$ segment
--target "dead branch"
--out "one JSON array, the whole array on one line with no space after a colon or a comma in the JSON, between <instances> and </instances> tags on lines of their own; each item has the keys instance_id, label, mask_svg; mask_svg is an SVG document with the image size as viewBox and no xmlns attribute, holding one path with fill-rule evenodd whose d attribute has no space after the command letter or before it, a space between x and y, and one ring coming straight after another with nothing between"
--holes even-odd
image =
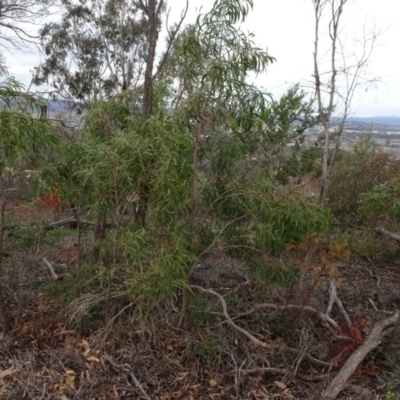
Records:
<instances>
[{"instance_id":1,"label":"dead branch","mask_svg":"<svg viewBox=\"0 0 400 400\"><path fill-rule=\"evenodd\" d=\"M378 233L382 234L389 237L390 238L398 242L400 242L400 235L395 234L381 227L376 227L374 230Z\"/></svg>"},{"instance_id":2,"label":"dead branch","mask_svg":"<svg viewBox=\"0 0 400 400\"><path fill-rule=\"evenodd\" d=\"M223 310L223 314L226 320L226 323L236 330L241 333L249 339L254 344L260 347L270 350L277 350L281 352L286 352L298 355L302 353L298 350L290 347L284 344L267 343L262 341L258 339L249 332L236 324L228 314L226 302L223 296L211 289L206 289L200 286L195 285L191 285L191 289L192 288L204 293L210 294L217 297L221 304ZM303 358L317 365L325 367L330 367L332 364L315 358L310 355L306 354Z\"/></svg>"},{"instance_id":3,"label":"dead branch","mask_svg":"<svg viewBox=\"0 0 400 400\"><path fill-rule=\"evenodd\" d=\"M236 314L232 319L234 320L251 314L257 312L261 310L270 308L278 310L298 310L308 312L317 316L324 322L327 322L331 327L335 329L339 329L339 325L329 316L314 308L309 306L289 305L280 306L273 303L267 303L261 304L255 306L249 310L239 314Z\"/></svg>"},{"instance_id":4,"label":"dead branch","mask_svg":"<svg viewBox=\"0 0 400 400\"><path fill-rule=\"evenodd\" d=\"M56 332L52 335L56 337L62 336L73 335L78 335L78 333L74 330L62 330L64 331Z\"/></svg>"},{"instance_id":5,"label":"dead branch","mask_svg":"<svg viewBox=\"0 0 400 400\"><path fill-rule=\"evenodd\" d=\"M135 376L132 371L131 371L129 375L135 384L142 394L143 397L147 400L151 400L150 396L148 395L139 381Z\"/></svg>"},{"instance_id":6,"label":"dead branch","mask_svg":"<svg viewBox=\"0 0 400 400\"><path fill-rule=\"evenodd\" d=\"M393 343L395 337L397 332L399 332L400 326L400 313L399 316L393 329L393 331L391 334L390 340L389 341L386 347L385 351L388 352Z\"/></svg>"},{"instance_id":7,"label":"dead branch","mask_svg":"<svg viewBox=\"0 0 400 400\"><path fill-rule=\"evenodd\" d=\"M375 324L375 325L368 336L364 344L362 345L351 355L342 368L329 385L324 394L324 399L335 399L346 386L347 382L367 355L379 345L384 334L384 330L395 324L399 317L400 313L399 311L389 318L382 320Z\"/></svg>"},{"instance_id":8,"label":"dead branch","mask_svg":"<svg viewBox=\"0 0 400 400\"><path fill-rule=\"evenodd\" d=\"M100 346L100 350L102 353L105 346L107 338L112 328L113 324L118 317L125 311L129 308L130 308L134 305L133 301L126 306L124 307L110 320L105 329L105 332Z\"/></svg>"},{"instance_id":9,"label":"dead branch","mask_svg":"<svg viewBox=\"0 0 400 400\"><path fill-rule=\"evenodd\" d=\"M352 323L350 318L345 310L343 305L337 294L337 291L336 286L334 280L330 280L330 298L328 306L326 313L327 317L332 311L333 305L336 304L341 314L344 318L349 329L352 327Z\"/></svg>"},{"instance_id":10,"label":"dead branch","mask_svg":"<svg viewBox=\"0 0 400 400\"><path fill-rule=\"evenodd\" d=\"M273 375L285 375L288 371L287 369L283 368L284 369L276 368L264 367L266 368L261 368L245 369L240 372L244 375L247 375L255 373L265 373ZM234 370L230 370L230 371L223 373L222 376L226 376L231 377L235 375L235 371Z\"/></svg>"},{"instance_id":11,"label":"dead branch","mask_svg":"<svg viewBox=\"0 0 400 400\"><path fill-rule=\"evenodd\" d=\"M50 227L57 227L65 225L72 223L77 223L78 221L78 219L75 217L69 217L62 220L57 221L49 223L47 226ZM89 221L83 220L79 220L80 225L82 226L85 225L95 226L95 224Z\"/></svg>"},{"instance_id":12,"label":"dead branch","mask_svg":"<svg viewBox=\"0 0 400 400\"><path fill-rule=\"evenodd\" d=\"M132 371L131 369L132 367L128 364L123 364L121 365L114 362L111 357L106 354L102 355L106 361L107 360L113 367L117 369L121 369L126 372L130 371L129 372L129 375L135 385L140 391L142 393L142 397L143 397L147 400L151 400L151 398L146 392L140 382L136 377Z\"/></svg>"},{"instance_id":13,"label":"dead branch","mask_svg":"<svg viewBox=\"0 0 400 400\"><path fill-rule=\"evenodd\" d=\"M45 258L43 258L43 261L49 270L52 278L54 280L58 280L59 278L57 274L55 272L53 267L49 261Z\"/></svg>"}]
</instances>

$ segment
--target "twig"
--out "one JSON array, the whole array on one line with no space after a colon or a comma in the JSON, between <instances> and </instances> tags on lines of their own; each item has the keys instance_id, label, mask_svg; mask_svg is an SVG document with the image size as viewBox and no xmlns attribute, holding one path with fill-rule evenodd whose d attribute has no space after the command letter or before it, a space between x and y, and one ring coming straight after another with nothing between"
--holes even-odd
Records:
<instances>
[{"instance_id":1,"label":"twig","mask_svg":"<svg viewBox=\"0 0 400 400\"><path fill-rule=\"evenodd\" d=\"M298 355L302 352L294 348L288 347L287 345L283 344L268 343L261 341L251 334L251 333L237 325L228 314L226 302L223 296L211 289L206 289L202 287L195 285L191 285L192 288L211 295L218 297L222 306L223 314L226 319L226 323L250 339L251 342L260 347L270 350L275 350L287 352ZM331 366L331 363L326 362L317 359L307 354L304 358L313 363L320 366L329 367Z\"/></svg>"},{"instance_id":2,"label":"twig","mask_svg":"<svg viewBox=\"0 0 400 400\"><path fill-rule=\"evenodd\" d=\"M381 339L384 334L384 330L396 323L400 316L400 312L398 311L391 317L380 321L374 326L363 345L362 345L351 355L342 368L332 381L324 393L324 399L335 399L346 386L347 381L351 377L365 357L381 343Z\"/></svg>"},{"instance_id":3,"label":"twig","mask_svg":"<svg viewBox=\"0 0 400 400\"><path fill-rule=\"evenodd\" d=\"M400 242L400 235L395 234L381 227L377 227L373 229L378 233L382 234L398 242Z\"/></svg>"},{"instance_id":4,"label":"twig","mask_svg":"<svg viewBox=\"0 0 400 400\"><path fill-rule=\"evenodd\" d=\"M291 370L294 366L294 368L293 372L286 374L283 380L285 383L289 383L297 376L298 370L306 354L307 348L307 334L308 333L303 330L302 331L302 337L301 341L303 342L302 347L298 356L294 364L293 366L292 364Z\"/></svg>"},{"instance_id":5,"label":"twig","mask_svg":"<svg viewBox=\"0 0 400 400\"><path fill-rule=\"evenodd\" d=\"M377 307L371 298L369 298L369 301L373 307L375 311L379 311Z\"/></svg>"},{"instance_id":6,"label":"twig","mask_svg":"<svg viewBox=\"0 0 400 400\"><path fill-rule=\"evenodd\" d=\"M273 303L266 303L260 304L255 306L249 310L239 314L237 314L231 319L235 320L244 316L246 316L266 308L270 308L278 310L300 310L308 312L317 316L323 321L326 322L335 329L339 329L339 325L331 317L312 307L311 306L289 305L280 306Z\"/></svg>"},{"instance_id":7,"label":"twig","mask_svg":"<svg viewBox=\"0 0 400 400\"><path fill-rule=\"evenodd\" d=\"M396 334L399 330L400 326L400 313L399 316L393 329L393 333L392 331L391 336L387 346L386 347L385 352L389 351L390 348L393 343Z\"/></svg>"},{"instance_id":8,"label":"twig","mask_svg":"<svg viewBox=\"0 0 400 400\"><path fill-rule=\"evenodd\" d=\"M326 313L327 317L332 311L333 305L336 304L340 312L344 318L349 329L352 327L352 323L350 318L345 310L343 305L337 294L337 291L336 286L334 280L330 280L330 299L328 307Z\"/></svg>"},{"instance_id":9,"label":"twig","mask_svg":"<svg viewBox=\"0 0 400 400\"><path fill-rule=\"evenodd\" d=\"M146 400L151 400L150 396L148 395L139 381L135 376L133 372L131 371L129 374L131 378Z\"/></svg>"},{"instance_id":10,"label":"twig","mask_svg":"<svg viewBox=\"0 0 400 400\"><path fill-rule=\"evenodd\" d=\"M265 368L261 368L247 369L242 371L242 374L246 374L259 373L267 373L273 375L284 375L289 371L286 369L272 368L266 367ZM235 374L235 371L230 371L223 374L221 375L226 376L230 376L230 377Z\"/></svg>"},{"instance_id":11,"label":"twig","mask_svg":"<svg viewBox=\"0 0 400 400\"><path fill-rule=\"evenodd\" d=\"M50 272L51 276L53 280L58 280L59 278L57 274L55 272L53 267L49 261L44 257L43 256L43 261L48 268Z\"/></svg>"},{"instance_id":12,"label":"twig","mask_svg":"<svg viewBox=\"0 0 400 400\"><path fill-rule=\"evenodd\" d=\"M143 397L147 400L151 400L151 398L146 392L141 384L132 371L129 371L129 375L136 386L140 391L141 392ZM130 365L126 363L121 365L114 362L111 357L106 354L104 354L104 359L111 363L115 368L121 369L127 372L128 371L132 369Z\"/></svg>"},{"instance_id":13,"label":"twig","mask_svg":"<svg viewBox=\"0 0 400 400\"><path fill-rule=\"evenodd\" d=\"M110 320L105 329L105 332L102 341L101 340L100 351L102 352L104 348L107 338L110 332L114 322L123 312L134 305L133 301L120 310L114 317Z\"/></svg>"}]
</instances>

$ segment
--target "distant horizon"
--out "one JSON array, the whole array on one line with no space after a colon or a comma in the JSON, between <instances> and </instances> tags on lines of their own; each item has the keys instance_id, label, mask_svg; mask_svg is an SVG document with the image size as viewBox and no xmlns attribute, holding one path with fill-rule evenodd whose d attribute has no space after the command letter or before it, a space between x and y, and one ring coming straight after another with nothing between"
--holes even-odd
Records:
<instances>
[{"instance_id":1,"label":"distant horizon","mask_svg":"<svg viewBox=\"0 0 400 400\"><path fill-rule=\"evenodd\" d=\"M400 115L390 114L387 115L383 113L381 114L371 114L367 115L363 114L359 115L356 114L348 116L347 120L362 119L369 119L369 120L382 118L383 119L397 119L400 125ZM47 99L47 101L55 102L60 101L67 101L65 102L72 101L72 100L62 98L60 99ZM334 115L333 114L332 119L338 118L342 118L340 116Z\"/></svg>"}]
</instances>

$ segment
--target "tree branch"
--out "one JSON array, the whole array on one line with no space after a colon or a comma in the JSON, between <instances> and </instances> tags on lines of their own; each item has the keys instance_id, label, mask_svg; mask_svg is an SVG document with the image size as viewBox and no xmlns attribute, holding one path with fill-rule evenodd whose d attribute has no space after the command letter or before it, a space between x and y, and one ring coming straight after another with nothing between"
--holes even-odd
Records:
<instances>
[{"instance_id":1,"label":"tree branch","mask_svg":"<svg viewBox=\"0 0 400 400\"><path fill-rule=\"evenodd\" d=\"M347 382L367 355L373 350L380 345L385 329L395 324L399 318L400 312L398 311L392 316L376 323L366 340L364 344L359 347L349 358L336 376L332 381L324 393L324 399L334 400L346 386Z\"/></svg>"}]
</instances>

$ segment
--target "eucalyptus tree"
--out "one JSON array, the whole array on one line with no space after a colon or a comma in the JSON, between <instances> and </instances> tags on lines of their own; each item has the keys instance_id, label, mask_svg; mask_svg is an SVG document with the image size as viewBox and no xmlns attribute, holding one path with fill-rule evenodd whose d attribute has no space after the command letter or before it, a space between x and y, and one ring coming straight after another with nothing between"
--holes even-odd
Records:
<instances>
[{"instance_id":1,"label":"eucalyptus tree","mask_svg":"<svg viewBox=\"0 0 400 400\"><path fill-rule=\"evenodd\" d=\"M347 0L312 0L314 8L314 48L313 59L314 65L313 84L320 121L323 128L323 143L322 178L320 201L325 202L328 193L330 173L335 155L340 148L343 131L347 120L351 112L351 105L356 91L360 86L368 84L376 80L368 77L366 73L368 63L376 44L379 34L374 30L368 33L364 30L364 37L354 39L350 52L343 36L343 15L349 4ZM328 46L329 62L327 68L322 61L325 55L321 56L321 37L324 27L328 26ZM338 121L332 122L333 112L337 112Z\"/></svg>"},{"instance_id":2,"label":"eucalyptus tree","mask_svg":"<svg viewBox=\"0 0 400 400\"><path fill-rule=\"evenodd\" d=\"M61 21L47 23L40 31L41 46L44 52L45 58L36 71L35 82L39 84L47 82L63 95L70 98L86 101L98 100L121 91L134 85L140 79L146 55L146 22L135 2L125 0L121 1L109 0L105 2L98 0L83 1L75 0L61 0L62 15Z\"/></svg>"},{"instance_id":3,"label":"eucalyptus tree","mask_svg":"<svg viewBox=\"0 0 400 400\"><path fill-rule=\"evenodd\" d=\"M44 61L36 68L35 84L50 83L56 91L67 97L87 102L94 100L101 100L128 90L136 94L136 101L147 116L151 110L152 82L156 77L158 69L154 72L156 49L163 19L166 13L166 5L164 0L135 1L127 0L91 0L87 1L77 0L61 0L62 17L60 22L47 23L40 31L41 46L44 54ZM186 13L183 12L181 20L175 25L168 27L167 49L161 60L159 70L168 56L169 48L181 26Z\"/></svg>"},{"instance_id":4,"label":"eucalyptus tree","mask_svg":"<svg viewBox=\"0 0 400 400\"><path fill-rule=\"evenodd\" d=\"M30 43L36 44L38 38L37 34L32 32L32 26L37 27L51 12L51 7L57 3L57 0L2 0L0 3L0 31L1 47L24 48Z\"/></svg>"},{"instance_id":5,"label":"eucalyptus tree","mask_svg":"<svg viewBox=\"0 0 400 400\"><path fill-rule=\"evenodd\" d=\"M52 129L44 120L34 117L35 109L40 115L40 109L43 103L33 95L24 91L24 86L13 78L8 78L0 84L1 109L0 114L0 275L3 275L3 248L5 221L5 214L7 203L18 191L17 183L15 179L19 172L28 166L37 166L44 161L47 151L58 142L57 137L52 133ZM8 331L8 323L5 313L2 287L0 284L0 319L4 331Z\"/></svg>"}]
</instances>

